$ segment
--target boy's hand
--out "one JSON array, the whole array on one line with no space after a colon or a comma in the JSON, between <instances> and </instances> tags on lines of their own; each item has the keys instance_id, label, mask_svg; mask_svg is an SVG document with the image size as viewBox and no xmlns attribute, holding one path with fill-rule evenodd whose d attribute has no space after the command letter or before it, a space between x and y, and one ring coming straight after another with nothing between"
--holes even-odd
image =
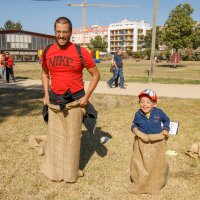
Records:
<instances>
[{"instance_id":1,"label":"boy's hand","mask_svg":"<svg viewBox=\"0 0 200 200\"><path fill-rule=\"evenodd\" d=\"M137 127L136 127L132 129L132 131L135 135L135 131L137 130Z\"/></svg>"},{"instance_id":2,"label":"boy's hand","mask_svg":"<svg viewBox=\"0 0 200 200\"><path fill-rule=\"evenodd\" d=\"M169 132L167 130L163 130L162 132L165 137L166 135L167 139L169 136Z\"/></svg>"}]
</instances>

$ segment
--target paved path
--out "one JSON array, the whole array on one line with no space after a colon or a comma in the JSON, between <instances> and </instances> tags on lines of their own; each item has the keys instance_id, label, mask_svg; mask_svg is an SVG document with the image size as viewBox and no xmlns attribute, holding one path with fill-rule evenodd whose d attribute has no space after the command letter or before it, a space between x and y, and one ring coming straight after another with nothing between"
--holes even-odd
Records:
<instances>
[{"instance_id":1,"label":"paved path","mask_svg":"<svg viewBox=\"0 0 200 200\"><path fill-rule=\"evenodd\" d=\"M142 90L146 88L150 88L156 91L158 96L167 97L187 98L191 98L196 99L200 98L200 85L193 85L183 84L179 85L175 84L169 84L149 83L129 83L129 81L126 85L126 89L114 88L109 88L106 83L107 82L101 81L100 81L97 87L94 92L94 93L107 94L126 95L130 95L137 96ZM42 88L41 81L39 80L29 80L31 79L23 80L17 80L17 82L12 83L12 82L8 84L8 83L3 82L1 78L0 81L0 88L23 88L31 90L41 90ZM89 82L85 82L85 88L87 89Z\"/></svg>"}]
</instances>

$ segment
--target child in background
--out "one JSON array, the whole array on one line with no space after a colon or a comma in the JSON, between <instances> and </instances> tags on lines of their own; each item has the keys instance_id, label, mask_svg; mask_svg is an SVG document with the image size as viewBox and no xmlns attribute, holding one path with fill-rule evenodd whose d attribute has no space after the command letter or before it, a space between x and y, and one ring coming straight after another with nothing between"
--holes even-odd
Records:
<instances>
[{"instance_id":1,"label":"child in background","mask_svg":"<svg viewBox=\"0 0 200 200\"><path fill-rule=\"evenodd\" d=\"M140 109L136 113L132 124L131 129L134 135L133 153L130 166L130 171L131 179L132 183L128 187L128 191L135 194L142 193L146 193L155 194L166 184L168 171L169 170L168 166L165 161L165 151L166 141L169 136L169 129L170 119L161 109L157 108L157 95L152 89L146 89L138 95L139 99Z\"/></svg>"},{"instance_id":2,"label":"child in background","mask_svg":"<svg viewBox=\"0 0 200 200\"><path fill-rule=\"evenodd\" d=\"M11 57L7 51L6 54L6 58L5 56L6 66L6 79L7 83L11 82L9 81L10 77L10 74L14 83L15 81L13 66L15 66L15 64L14 64L12 56Z\"/></svg>"}]
</instances>

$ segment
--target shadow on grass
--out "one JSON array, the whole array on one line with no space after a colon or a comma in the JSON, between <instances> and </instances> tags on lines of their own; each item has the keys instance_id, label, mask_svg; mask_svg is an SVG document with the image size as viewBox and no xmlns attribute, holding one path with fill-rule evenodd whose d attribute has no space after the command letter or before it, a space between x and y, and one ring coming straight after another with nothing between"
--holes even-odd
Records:
<instances>
[{"instance_id":1,"label":"shadow on grass","mask_svg":"<svg viewBox=\"0 0 200 200\"><path fill-rule=\"evenodd\" d=\"M0 101L1 105L0 114L0 123L7 119L7 117L14 116L23 116L29 114L34 110L42 110L42 102L39 102L43 96L43 91L39 90L26 90L22 89L4 88L0 88Z\"/></svg>"},{"instance_id":2,"label":"shadow on grass","mask_svg":"<svg viewBox=\"0 0 200 200\"><path fill-rule=\"evenodd\" d=\"M14 77L17 79L23 79L24 80L29 79L29 77L19 76Z\"/></svg>"},{"instance_id":3,"label":"shadow on grass","mask_svg":"<svg viewBox=\"0 0 200 200\"><path fill-rule=\"evenodd\" d=\"M172 64L163 64L161 65L157 65L157 67L170 68L179 68L186 67L185 65L177 65L174 67L174 65Z\"/></svg>"},{"instance_id":4,"label":"shadow on grass","mask_svg":"<svg viewBox=\"0 0 200 200\"><path fill-rule=\"evenodd\" d=\"M80 169L83 170L89 161L92 156L95 152L100 156L103 157L107 155L107 149L104 144L105 143L101 143L101 138L103 137L107 137L111 139L112 137L109 133L102 131L100 127L97 127L96 130L95 134L92 134L87 131L82 131L81 145L80 160Z\"/></svg>"}]
</instances>

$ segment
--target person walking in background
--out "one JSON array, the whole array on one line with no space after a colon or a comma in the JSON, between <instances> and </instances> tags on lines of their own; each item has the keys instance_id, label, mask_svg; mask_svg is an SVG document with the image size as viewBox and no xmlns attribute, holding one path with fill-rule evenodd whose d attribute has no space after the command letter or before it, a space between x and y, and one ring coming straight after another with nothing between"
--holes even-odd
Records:
<instances>
[{"instance_id":1,"label":"person walking in background","mask_svg":"<svg viewBox=\"0 0 200 200\"><path fill-rule=\"evenodd\" d=\"M5 58L6 72L6 80L8 84L10 82L9 78L10 80L10 74L14 83L15 81L13 66L15 66L15 64L14 64L12 56L9 55L9 52L6 52L5 54Z\"/></svg>"},{"instance_id":2,"label":"person walking in background","mask_svg":"<svg viewBox=\"0 0 200 200\"><path fill-rule=\"evenodd\" d=\"M139 193L147 193L154 194L158 192L161 188L165 186L167 179L169 169L167 164L165 160L165 152L166 140L168 139L170 127L169 128L170 121L169 117L160 109L156 107L157 103L157 95L152 89L146 89L138 95L139 99L140 109L136 112L131 128L132 133L133 131L134 137L133 152L131 160L130 169L130 174L132 183L127 188L130 193L138 194Z\"/></svg>"},{"instance_id":3,"label":"person walking in background","mask_svg":"<svg viewBox=\"0 0 200 200\"><path fill-rule=\"evenodd\" d=\"M42 60L42 82L44 90L44 104L48 106L48 130L46 146L45 157L41 167L42 173L52 180L55 181L59 181L63 180L66 182L72 183L76 182L79 176L83 176L83 173L79 170L80 154L81 133L82 127L83 116L90 97L97 85L100 78L99 72L92 57L85 48L81 47L82 58L85 66L82 65L76 46L70 40L72 33L72 23L67 17L59 17L54 24L55 36L56 42L50 46L46 54L45 59ZM82 73L84 66L91 75L92 79L86 92L84 90L83 75Z\"/></svg>"},{"instance_id":4,"label":"person walking in background","mask_svg":"<svg viewBox=\"0 0 200 200\"><path fill-rule=\"evenodd\" d=\"M4 74L5 62L5 57L3 53L1 51L0 56L0 78L4 78Z\"/></svg>"},{"instance_id":5,"label":"person walking in background","mask_svg":"<svg viewBox=\"0 0 200 200\"><path fill-rule=\"evenodd\" d=\"M120 49L118 49L116 54L114 54L113 60L114 66L113 71L114 75L108 82L109 87L112 88L113 83L114 83L118 76L118 74L120 78L120 82L119 84L120 88L125 89L124 84L124 78L123 69L122 54L122 49L118 48Z\"/></svg>"},{"instance_id":6,"label":"person walking in background","mask_svg":"<svg viewBox=\"0 0 200 200\"><path fill-rule=\"evenodd\" d=\"M111 65L110 72L114 73L113 74L113 78L115 75L115 68L116 70L115 64L113 58L114 60L114 54L111 61ZM115 84L114 82L115 87L118 87L119 85L119 72L116 79L115 80ZM108 85L108 82L107 83Z\"/></svg>"}]
</instances>

